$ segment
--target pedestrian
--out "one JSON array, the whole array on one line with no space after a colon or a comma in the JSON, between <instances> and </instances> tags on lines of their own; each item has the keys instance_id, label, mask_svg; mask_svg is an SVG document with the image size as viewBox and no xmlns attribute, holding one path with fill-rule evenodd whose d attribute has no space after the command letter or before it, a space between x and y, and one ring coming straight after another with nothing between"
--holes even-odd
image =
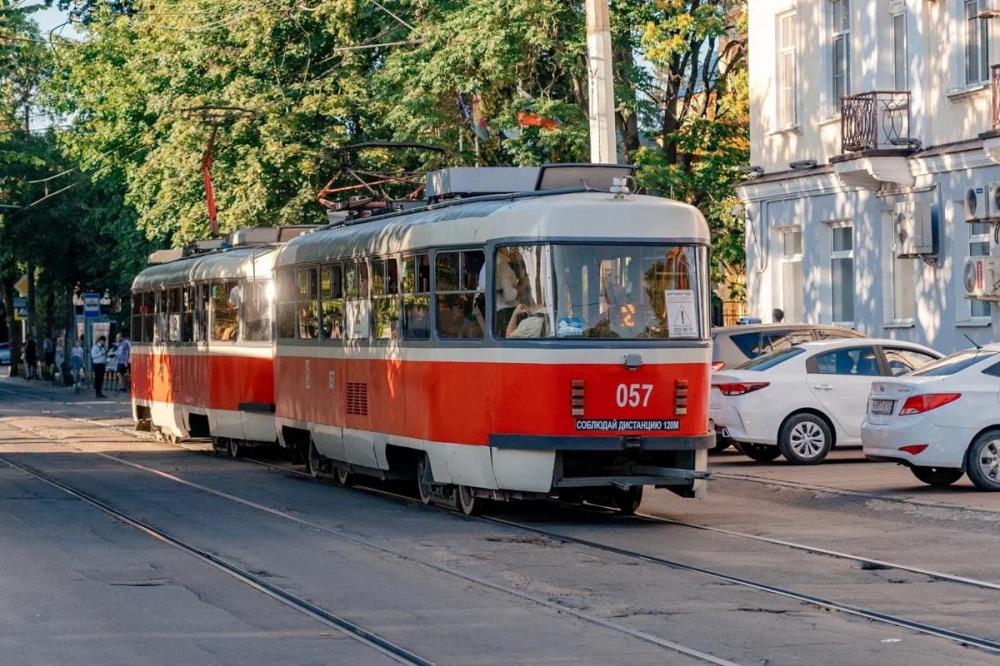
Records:
<instances>
[{"instance_id":1,"label":"pedestrian","mask_svg":"<svg viewBox=\"0 0 1000 666\"><path fill-rule=\"evenodd\" d=\"M103 393L103 387L106 369L107 353L106 336L101 335L91 349L91 361L94 380L95 395L98 399L107 397Z\"/></svg>"},{"instance_id":2,"label":"pedestrian","mask_svg":"<svg viewBox=\"0 0 1000 666\"><path fill-rule=\"evenodd\" d=\"M82 384L82 375L84 363L84 352L82 338L75 339L70 354L70 365L74 386L74 392L79 392Z\"/></svg>"},{"instance_id":3,"label":"pedestrian","mask_svg":"<svg viewBox=\"0 0 1000 666\"><path fill-rule=\"evenodd\" d=\"M37 365L38 361L37 350L37 345L32 335L29 334L26 341L24 355L27 372L26 377L29 380L37 378Z\"/></svg>"},{"instance_id":4,"label":"pedestrian","mask_svg":"<svg viewBox=\"0 0 1000 666\"><path fill-rule=\"evenodd\" d=\"M63 384L65 384L64 371L63 367L65 362L65 345L63 336L58 336L56 340L54 355L55 374L59 377Z\"/></svg>"},{"instance_id":5,"label":"pedestrian","mask_svg":"<svg viewBox=\"0 0 1000 666\"><path fill-rule=\"evenodd\" d=\"M55 356L55 349L53 341L50 337L46 335L43 341L43 355L42 378L46 380L51 380L53 375L53 367Z\"/></svg>"},{"instance_id":6,"label":"pedestrian","mask_svg":"<svg viewBox=\"0 0 1000 666\"><path fill-rule=\"evenodd\" d=\"M130 389L130 366L131 346L127 335L123 333L118 333L117 338L117 355L116 359L117 365L117 373L119 384L119 391L124 392Z\"/></svg>"}]
</instances>

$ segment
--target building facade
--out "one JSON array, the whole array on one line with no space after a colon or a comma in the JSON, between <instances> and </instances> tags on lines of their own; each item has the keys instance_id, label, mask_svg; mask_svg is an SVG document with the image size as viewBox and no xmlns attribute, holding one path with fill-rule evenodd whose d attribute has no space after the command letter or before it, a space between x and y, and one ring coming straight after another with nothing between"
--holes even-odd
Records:
<instances>
[{"instance_id":1,"label":"building facade","mask_svg":"<svg viewBox=\"0 0 1000 666\"><path fill-rule=\"evenodd\" d=\"M769 322L774 308L783 309L786 321L845 324L872 335L917 341L947 352L997 338L1000 310L989 301L966 298L966 258L992 254L995 224L1000 217L1000 58L1000 4L992 0L749 0L749 71L751 135L751 173L738 190L744 205L747 246L747 289L750 312ZM970 195L977 205L973 211L966 202Z\"/></svg>"}]
</instances>

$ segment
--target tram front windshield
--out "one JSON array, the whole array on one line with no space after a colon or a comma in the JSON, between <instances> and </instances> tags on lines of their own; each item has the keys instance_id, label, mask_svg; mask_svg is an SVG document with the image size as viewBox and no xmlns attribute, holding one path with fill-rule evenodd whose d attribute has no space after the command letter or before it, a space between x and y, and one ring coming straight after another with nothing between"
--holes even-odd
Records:
<instances>
[{"instance_id":1,"label":"tram front windshield","mask_svg":"<svg viewBox=\"0 0 1000 666\"><path fill-rule=\"evenodd\" d=\"M707 330L705 298L707 279L707 251L706 247L687 245L651 245L532 244L499 247L494 259L495 306L494 329L498 338L655 339L704 339Z\"/></svg>"}]
</instances>

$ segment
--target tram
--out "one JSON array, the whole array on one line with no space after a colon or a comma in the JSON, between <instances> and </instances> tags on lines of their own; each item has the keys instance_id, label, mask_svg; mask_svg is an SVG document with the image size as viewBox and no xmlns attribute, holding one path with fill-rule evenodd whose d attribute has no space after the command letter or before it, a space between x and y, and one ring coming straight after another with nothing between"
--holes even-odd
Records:
<instances>
[{"instance_id":1,"label":"tram","mask_svg":"<svg viewBox=\"0 0 1000 666\"><path fill-rule=\"evenodd\" d=\"M236 232L229 241L200 241L184 249L160 251L150 256L151 265L136 277L132 286L132 409L135 422L173 441L188 437L211 437L214 445L237 458L242 447L276 443L272 332L273 290L272 267L279 244L314 227L304 226L275 229L249 229Z\"/></svg>"},{"instance_id":2,"label":"tram","mask_svg":"<svg viewBox=\"0 0 1000 666\"><path fill-rule=\"evenodd\" d=\"M555 165L530 169L448 169L429 174L424 207L340 221L287 242L275 251L274 417L280 444L306 454L310 471L348 482L352 475L415 479L422 501L450 498L470 514L482 500L551 497L592 500L630 512L638 506L644 485L665 487L686 498L704 495L708 451L715 439L707 417L710 367L708 249L709 227L697 209L679 202L628 193L629 168L604 165ZM240 400L232 396L222 411Z\"/></svg>"}]
</instances>

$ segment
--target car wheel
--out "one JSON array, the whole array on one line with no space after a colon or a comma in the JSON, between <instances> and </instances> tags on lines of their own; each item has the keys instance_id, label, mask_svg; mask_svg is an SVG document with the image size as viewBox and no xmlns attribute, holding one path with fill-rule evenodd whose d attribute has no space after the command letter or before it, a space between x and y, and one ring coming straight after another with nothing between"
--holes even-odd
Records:
<instances>
[{"instance_id":1,"label":"car wheel","mask_svg":"<svg viewBox=\"0 0 1000 666\"><path fill-rule=\"evenodd\" d=\"M960 469L935 467L915 466L910 469L916 478L922 482L933 487L945 487L950 485L960 479L964 472Z\"/></svg>"},{"instance_id":2,"label":"car wheel","mask_svg":"<svg viewBox=\"0 0 1000 666\"><path fill-rule=\"evenodd\" d=\"M1000 431L991 431L982 434L973 442L967 453L966 470L969 477L977 488L981 490L992 491L1000 491Z\"/></svg>"},{"instance_id":3,"label":"car wheel","mask_svg":"<svg viewBox=\"0 0 1000 666\"><path fill-rule=\"evenodd\" d=\"M781 453L791 464L815 464L821 462L828 454L832 447L833 437L830 427L821 417L813 414L805 413L793 416L786 421L779 432L778 447Z\"/></svg>"},{"instance_id":4,"label":"car wheel","mask_svg":"<svg viewBox=\"0 0 1000 666\"><path fill-rule=\"evenodd\" d=\"M781 453L778 447L767 445L751 443L734 443L737 450L757 462L770 462L777 458Z\"/></svg>"}]
</instances>

